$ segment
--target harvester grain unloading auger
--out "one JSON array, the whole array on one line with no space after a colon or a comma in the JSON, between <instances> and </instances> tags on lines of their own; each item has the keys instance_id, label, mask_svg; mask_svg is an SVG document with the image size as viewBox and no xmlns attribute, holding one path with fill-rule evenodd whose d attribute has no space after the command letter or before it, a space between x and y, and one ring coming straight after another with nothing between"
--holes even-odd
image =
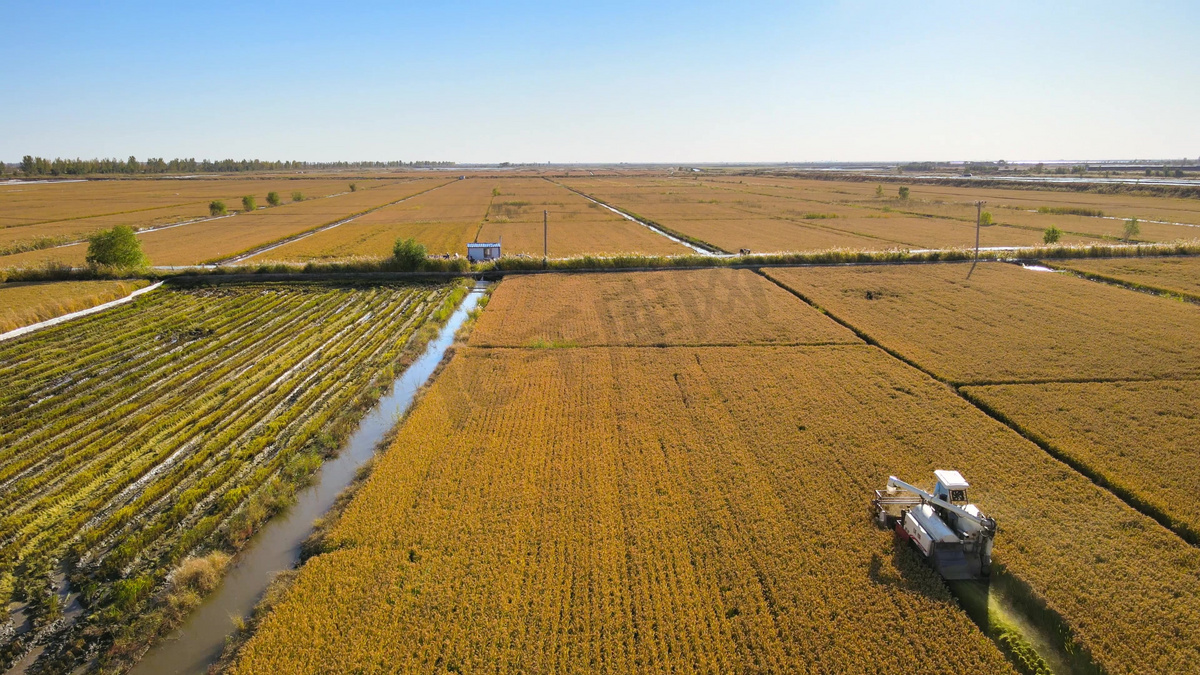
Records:
<instances>
[{"instance_id":1,"label":"harvester grain unloading auger","mask_svg":"<svg viewBox=\"0 0 1200 675\"><path fill-rule=\"evenodd\" d=\"M875 520L882 526L895 529L897 536L913 543L916 548L946 580L985 579L990 573L992 547L997 524L967 500L967 490L969 486L958 471L936 470L937 483L932 494L891 476L885 490L876 490L873 504Z\"/></svg>"}]
</instances>

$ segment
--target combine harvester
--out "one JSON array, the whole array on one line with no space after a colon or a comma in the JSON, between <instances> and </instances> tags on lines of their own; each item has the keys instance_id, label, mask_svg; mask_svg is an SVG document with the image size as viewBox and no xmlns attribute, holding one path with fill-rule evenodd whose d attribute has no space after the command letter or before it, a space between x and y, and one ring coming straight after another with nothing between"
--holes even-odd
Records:
<instances>
[{"instance_id":1,"label":"combine harvester","mask_svg":"<svg viewBox=\"0 0 1200 675\"><path fill-rule=\"evenodd\" d=\"M894 528L898 537L911 541L936 571L946 580L967 580L987 578L990 574L991 554L997 524L966 499L969 485L957 471L937 470L935 474L937 481L932 494L891 476L885 490L876 490L873 503L875 520L883 527Z\"/></svg>"}]
</instances>

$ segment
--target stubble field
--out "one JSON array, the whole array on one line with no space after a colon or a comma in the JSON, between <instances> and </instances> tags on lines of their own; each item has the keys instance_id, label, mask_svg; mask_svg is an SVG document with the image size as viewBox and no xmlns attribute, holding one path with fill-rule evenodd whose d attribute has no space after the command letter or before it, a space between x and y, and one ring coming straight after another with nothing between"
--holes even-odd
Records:
<instances>
[{"instance_id":1,"label":"stubble field","mask_svg":"<svg viewBox=\"0 0 1200 675\"><path fill-rule=\"evenodd\" d=\"M50 579L61 570L82 593L86 616L73 629L111 650L100 655L119 664L127 656L120 644L147 640L158 628L141 620L170 599L163 596L165 575L186 557L237 549L262 521L287 502L293 488L338 447L339 438L406 358L406 343L450 296L450 287L413 285L362 287L314 284L292 285L260 284L152 292L120 308L19 338L0 346L0 488L6 496L0 511L0 562L6 600L18 600L27 624L10 626L3 653L15 653L60 611ZM58 650L73 650L73 639L55 640Z\"/></svg>"}]
</instances>

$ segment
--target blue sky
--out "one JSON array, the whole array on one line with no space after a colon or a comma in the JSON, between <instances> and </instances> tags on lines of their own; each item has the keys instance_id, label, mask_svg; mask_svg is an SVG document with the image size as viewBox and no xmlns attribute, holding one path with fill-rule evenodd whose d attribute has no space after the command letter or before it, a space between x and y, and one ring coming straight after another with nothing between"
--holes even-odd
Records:
<instances>
[{"instance_id":1,"label":"blue sky","mask_svg":"<svg viewBox=\"0 0 1200 675\"><path fill-rule=\"evenodd\" d=\"M0 39L7 57L0 71L0 159L11 162L23 155L284 159L443 159L464 162L643 162L1137 158L1200 157L1200 3L1188 2L790 2L468 3L4 2L0 6Z\"/></svg>"}]
</instances>

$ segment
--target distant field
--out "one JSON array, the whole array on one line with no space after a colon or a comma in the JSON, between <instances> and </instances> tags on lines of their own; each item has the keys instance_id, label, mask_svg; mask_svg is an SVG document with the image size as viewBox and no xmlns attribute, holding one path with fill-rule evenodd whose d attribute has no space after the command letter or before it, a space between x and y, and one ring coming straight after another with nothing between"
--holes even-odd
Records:
<instances>
[{"instance_id":1,"label":"distant field","mask_svg":"<svg viewBox=\"0 0 1200 675\"><path fill-rule=\"evenodd\" d=\"M567 184L608 203L731 252L747 247L755 251L807 250L829 248L867 248L872 249L973 247L975 236L973 205L969 220L956 217L928 217L909 208L918 201L892 199L893 191L888 197L865 202L855 197L828 192L843 184L782 179L783 187L732 181L648 177L641 181L602 179L574 179ZM1029 246L1042 242L1042 230L995 225L983 228L980 237L981 246ZM1066 234L1063 243L1075 243L1097 240L1099 236Z\"/></svg>"},{"instance_id":2,"label":"distant field","mask_svg":"<svg viewBox=\"0 0 1200 675\"><path fill-rule=\"evenodd\" d=\"M496 186L500 194L494 197L478 236L479 241L503 241L505 254L514 253L541 257L543 250L543 211L549 211L549 253L551 257L564 257L587 254L596 255L631 253L658 255L687 254L689 249L549 181L525 179L505 181Z\"/></svg>"},{"instance_id":3,"label":"distant field","mask_svg":"<svg viewBox=\"0 0 1200 675\"><path fill-rule=\"evenodd\" d=\"M480 320L472 344L483 346L623 346L743 344L859 343L854 334L830 321L762 277L747 270L718 269L610 274L558 274L515 277L504 281L504 292L497 294Z\"/></svg>"},{"instance_id":4,"label":"distant field","mask_svg":"<svg viewBox=\"0 0 1200 675\"><path fill-rule=\"evenodd\" d=\"M147 286L150 282L143 280L99 281L24 283L17 282L0 284L0 333L105 303L128 295L135 290Z\"/></svg>"},{"instance_id":5,"label":"distant field","mask_svg":"<svg viewBox=\"0 0 1200 675\"><path fill-rule=\"evenodd\" d=\"M1007 263L981 263L968 281L969 264L773 269L767 273L902 356L948 380L959 383L1130 378L1194 377L1200 373L1200 312L1189 305L1055 273L1035 272Z\"/></svg>"},{"instance_id":6,"label":"distant field","mask_svg":"<svg viewBox=\"0 0 1200 675\"><path fill-rule=\"evenodd\" d=\"M352 222L258 255L252 261L285 261L302 262L363 257L385 257L391 255L396 239L414 237L426 245L429 252L437 255L458 253L465 256L465 244L474 240L488 207L495 182L483 179L443 181L444 186L359 218Z\"/></svg>"},{"instance_id":7,"label":"distant field","mask_svg":"<svg viewBox=\"0 0 1200 675\"><path fill-rule=\"evenodd\" d=\"M875 194L878 183L850 181L829 181L747 176L743 178L715 178L706 182L740 192L761 192L772 195L804 199L817 203L856 205L873 209L889 208L898 211L955 219L973 224L975 219L975 200L986 201L984 209L992 213L998 223L1041 230L1053 224L1065 231L1097 236L1121 236L1125 219L1135 217L1141 220L1142 240L1194 239L1200 236L1195 227L1154 223L1154 221L1200 225L1200 200L1192 199L1120 194L1110 195L1084 192L987 188L961 188L911 183L909 200L897 200L898 188L904 183L883 183L884 197ZM1074 210L1100 213L1105 217L1089 217L1060 212Z\"/></svg>"},{"instance_id":8,"label":"distant field","mask_svg":"<svg viewBox=\"0 0 1200 675\"><path fill-rule=\"evenodd\" d=\"M688 254L689 249L594 204L557 184L534 178L474 178L457 182L409 201L379 211L347 225L259 255L254 260L291 261L329 260L359 257L384 257L390 255L396 239L412 237L424 244L432 255L454 254L465 255L467 242L501 240L505 255L528 255L541 257L543 250L543 210L550 211L549 248L551 257L629 253L660 254Z\"/></svg>"},{"instance_id":9,"label":"distant field","mask_svg":"<svg viewBox=\"0 0 1200 675\"><path fill-rule=\"evenodd\" d=\"M882 197L875 194L877 183L804 180L782 177L676 177L646 176L639 178L574 178L567 181L571 186L669 228L700 239L730 252L745 248L760 251L801 250L834 247L885 249L966 247L974 245L975 199L985 199L996 224L981 229L981 246L1030 246L1042 243L1043 230L1053 225L1064 231L1061 243L1083 243L1121 238L1126 217L1140 217L1141 241L1191 240L1200 237L1196 227L1149 222L1169 218L1171 222L1200 223L1200 207L1195 200L1023 190L958 189L912 184L909 199L898 199L896 183L885 184ZM1088 217L1052 211L1097 211L1108 217Z\"/></svg>"},{"instance_id":10,"label":"distant field","mask_svg":"<svg viewBox=\"0 0 1200 675\"><path fill-rule=\"evenodd\" d=\"M139 234L144 250L152 265L189 265L219 260L280 239L331 223L367 209L375 208L435 186L437 182L431 180L394 181L369 190L363 189L323 199L315 199L268 208L261 208L253 212ZM79 244L0 257L0 267L27 267L52 262L81 266L85 261L87 244Z\"/></svg>"},{"instance_id":11,"label":"distant field","mask_svg":"<svg viewBox=\"0 0 1200 675\"><path fill-rule=\"evenodd\" d=\"M725 270L703 270L691 277L675 272L526 277L503 280L469 339L408 417L395 440L294 584L245 647L234 673L347 672L385 662L399 669L520 672L610 669L649 671L875 672L878 665L918 671L953 658L969 672L1006 672L1009 667L909 550L870 523L863 510L872 490L894 473L927 484L931 469L955 467L974 482L974 500L1001 523L995 561L1056 613L1107 673L1186 671L1200 654L1200 551L991 418L943 385L876 348L861 344L749 345L787 313L794 339L849 339L846 332L793 297L776 297ZM987 289L1006 284L1039 295L1001 270L989 270ZM952 321L929 304L907 307L910 317L922 311L944 324ZM752 294L770 297L770 307L745 304ZM1086 283L1057 275L1040 275L1054 284ZM1002 343L1010 351L1029 344L1025 336ZM936 279L945 266L913 268ZM1097 288L1147 300L1165 301L1113 288ZM918 632L938 639L895 640ZM687 346L711 340L726 346Z\"/></svg>"},{"instance_id":12,"label":"distant field","mask_svg":"<svg viewBox=\"0 0 1200 675\"><path fill-rule=\"evenodd\" d=\"M209 216L208 203L215 199L223 200L230 210L241 210L241 196L254 195L260 206L265 206L267 192L276 191L285 203L290 202L292 192L299 191L309 198L324 197L349 190L349 181L322 179L290 179L272 178L252 179L199 178L181 179L110 180L63 183L36 183L0 185L0 250L8 250L44 237L81 238L94 231L122 223L138 229ZM395 181L358 180L359 189L363 190Z\"/></svg>"},{"instance_id":13,"label":"distant field","mask_svg":"<svg viewBox=\"0 0 1200 675\"><path fill-rule=\"evenodd\" d=\"M1153 382L1069 383L967 387L966 392L1011 420L1118 489L1127 492L1200 537L1200 380L1166 380Z\"/></svg>"},{"instance_id":14,"label":"distant field","mask_svg":"<svg viewBox=\"0 0 1200 675\"><path fill-rule=\"evenodd\" d=\"M1175 258L1153 258L1145 259L1135 258L1100 260L1086 260L1054 261L1053 266L1123 283L1200 299L1200 257L1179 257Z\"/></svg>"},{"instance_id":15,"label":"distant field","mask_svg":"<svg viewBox=\"0 0 1200 675\"><path fill-rule=\"evenodd\" d=\"M209 289L156 291L121 307L0 344L0 482L6 496L0 508L0 571L7 605L11 595L28 604L36 627L53 620L55 607L45 580L61 566L86 596L85 618L75 626L105 649L130 638L139 645L158 625L138 622L168 601L160 593L167 573L187 557L237 549L264 520L287 503L293 489L339 445L339 431L351 426L395 368L402 367L406 343L450 294L449 286L407 285L357 287L320 284L252 284ZM172 611L183 612L198 599L171 597ZM13 648L13 634L0 639L0 655ZM119 646L101 659L128 657ZM55 646L67 650L72 641L63 637Z\"/></svg>"},{"instance_id":16,"label":"distant field","mask_svg":"<svg viewBox=\"0 0 1200 675\"><path fill-rule=\"evenodd\" d=\"M875 195L876 183L761 176L680 176L640 170L596 177L580 171L543 179L538 171L500 174L474 173L464 180L450 173L403 174L379 179L278 178L156 179L0 186L0 255L0 267L39 265L46 261L83 264L78 247L20 252L77 239L97 230L124 223L139 229L206 218L210 199L223 199L231 211L241 210L240 196L252 194L263 207L267 191L278 191L286 206L254 212L260 232L225 226L233 223L186 225L161 241L179 240L178 246L156 242L152 260L161 265L213 260L350 214L363 195L410 185L449 184L413 201L254 258L256 262L309 262L387 256L397 238L416 237L434 255L464 254L466 242L503 239L505 254L541 257L543 250L542 211L549 211L549 256L635 254L664 255L691 253L687 248L591 202L566 188L575 189L671 231L728 252L814 251L834 248L875 250L972 247L975 243L975 199L984 199L995 223L980 229L981 246L1032 246L1041 244L1046 227L1059 227L1063 244L1113 243L1123 236L1125 217L1140 218L1139 242L1200 240L1200 200L1064 192L910 185L910 198L899 199L897 183L885 184L883 195ZM317 201L321 206L286 204L296 189L311 198L345 192L353 179L360 192ZM294 209L301 224L288 223L283 211Z\"/></svg>"}]
</instances>

